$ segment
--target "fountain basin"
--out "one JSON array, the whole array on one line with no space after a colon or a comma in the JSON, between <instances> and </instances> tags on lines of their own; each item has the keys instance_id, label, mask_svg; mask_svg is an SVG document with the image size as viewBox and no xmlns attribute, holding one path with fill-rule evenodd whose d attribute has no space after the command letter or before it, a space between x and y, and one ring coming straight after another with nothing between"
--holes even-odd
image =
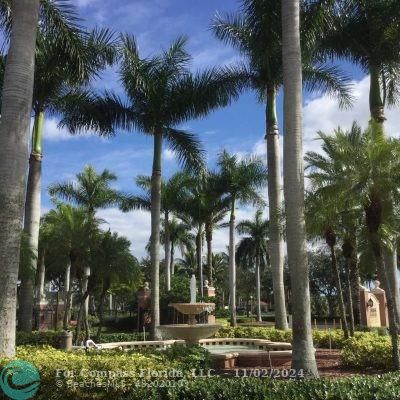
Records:
<instances>
[{"instance_id":1,"label":"fountain basin","mask_svg":"<svg viewBox=\"0 0 400 400\"><path fill-rule=\"evenodd\" d=\"M199 344L199 340L202 339L208 338L214 335L222 326L218 324L197 324L193 325L185 324L177 324L175 325L163 325L159 326L159 329L169 335L177 339L185 340L186 343L193 344Z\"/></svg>"},{"instance_id":2,"label":"fountain basin","mask_svg":"<svg viewBox=\"0 0 400 400\"><path fill-rule=\"evenodd\" d=\"M215 303L171 303L168 305L172 307L183 314L188 315L197 315L201 313L206 311L210 313L215 310Z\"/></svg>"}]
</instances>

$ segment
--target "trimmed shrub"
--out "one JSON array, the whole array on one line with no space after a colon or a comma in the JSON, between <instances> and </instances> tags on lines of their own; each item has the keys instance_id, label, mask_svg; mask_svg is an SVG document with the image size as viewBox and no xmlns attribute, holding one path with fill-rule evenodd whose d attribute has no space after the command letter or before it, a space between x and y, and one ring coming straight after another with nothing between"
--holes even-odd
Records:
<instances>
[{"instance_id":1,"label":"trimmed shrub","mask_svg":"<svg viewBox=\"0 0 400 400\"><path fill-rule=\"evenodd\" d=\"M26 345L35 346L46 345L51 346L57 348L59 339L60 331L34 331L30 333L22 332L17 332L16 338L16 342L17 346L28 346ZM100 339L93 335L93 340L97 343L121 342L134 341L143 341L143 333L136 332L128 333L101 333ZM148 332L146 335L146 339L150 338Z\"/></svg>"},{"instance_id":2,"label":"trimmed shrub","mask_svg":"<svg viewBox=\"0 0 400 400\"><path fill-rule=\"evenodd\" d=\"M64 352L48 346L22 346L17 349L17 358L32 363L39 370L41 381L39 392L35 398L42 399L85 399L114 397L119 398L124 397L135 390L136 386L152 381L166 380L171 377L176 378L191 377L194 371L210 367L209 360L209 352L197 346L190 347L174 346L166 351L146 351L142 353L113 350L107 351L84 351ZM3 359L0 362L0 369L11 360Z\"/></svg>"},{"instance_id":3,"label":"trimmed shrub","mask_svg":"<svg viewBox=\"0 0 400 400\"><path fill-rule=\"evenodd\" d=\"M364 334L357 334L356 336L345 341L342 351L342 356L343 362L346 366L362 369L370 368L386 370L391 369L393 364L392 359L392 350L390 336L382 336L372 333L366 333Z\"/></svg>"},{"instance_id":4,"label":"trimmed shrub","mask_svg":"<svg viewBox=\"0 0 400 400\"><path fill-rule=\"evenodd\" d=\"M141 400L145 398L153 400L229 400L233 399L238 400L345 400L394 400L400 398L400 374L399 373L373 377L353 377L334 380L330 379L320 379L301 381L282 381L265 378L238 378L224 379L220 378L198 379L183 382L178 385L162 387L140 387L131 394L129 400Z\"/></svg>"}]
</instances>

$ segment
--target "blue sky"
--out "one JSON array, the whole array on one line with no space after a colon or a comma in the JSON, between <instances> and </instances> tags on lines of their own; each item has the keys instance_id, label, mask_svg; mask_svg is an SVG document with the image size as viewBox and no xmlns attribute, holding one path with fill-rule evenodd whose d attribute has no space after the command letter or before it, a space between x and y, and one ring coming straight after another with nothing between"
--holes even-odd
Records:
<instances>
[{"instance_id":1,"label":"blue sky","mask_svg":"<svg viewBox=\"0 0 400 400\"><path fill-rule=\"evenodd\" d=\"M106 26L117 32L134 34L144 55L156 53L181 34L189 37L188 48L193 56L193 69L200 69L215 65L232 63L239 59L237 53L216 40L208 28L216 12L222 13L236 11L239 3L233 0L204 0L200 1L168 0L116 0L112 1L92 0L77 0L79 11L88 26ZM105 140L94 136L71 137L67 132L58 130L56 120L48 120L46 124L43 166L43 212L52 206L46 190L49 184L61 180L70 180L89 163L99 170L107 168L119 176L116 188L134 193L134 177L139 174L151 174L152 143L150 138L135 132L118 134L115 138ZM184 127L198 134L207 152L210 165L214 164L217 154L223 149L240 154L255 153L264 156L264 110L252 93L247 93L229 107L215 112L202 120L190 121ZM319 145L313 140L317 129L330 130L340 123L346 127L355 119L366 123L368 119L366 96L368 92L368 81L355 67L344 65L354 80L355 95L358 100L354 108L345 112L339 110L335 101L325 96L318 97L306 95L304 101L305 150L316 149ZM143 212L124 214L115 209L100 211L100 216L106 220L111 228L131 239L134 254L142 257L150 232L149 215ZM106 71L96 85L100 89L106 88L121 92L115 68ZM177 166L172 154L164 148L163 173L166 177L176 170ZM215 250L223 250L227 241L227 232L220 231L215 234ZM398 112L392 111L388 120L389 129L394 131L399 121ZM254 210L243 208L239 213L239 217L250 218ZM281 118L282 99L280 95L278 103L278 113Z\"/></svg>"}]
</instances>

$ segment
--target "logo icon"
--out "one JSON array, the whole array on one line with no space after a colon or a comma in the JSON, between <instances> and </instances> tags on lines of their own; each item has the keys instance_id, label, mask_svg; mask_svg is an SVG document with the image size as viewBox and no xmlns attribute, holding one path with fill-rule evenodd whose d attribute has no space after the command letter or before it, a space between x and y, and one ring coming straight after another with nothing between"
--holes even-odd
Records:
<instances>
[{"instance_id":1,"label":"logo icon","mask_svg":"<svg viewBox=\"0 0 400 400\"><path fill-rule=\"evenodd\" d=\"M28 362L20 360L16 360L5 365L0 374L0 386L6 396L14 400L24 400L32 398L35 395L39 388L40 382L40 376L38 371L35 366Z\"/></svg>"}]
</instances>

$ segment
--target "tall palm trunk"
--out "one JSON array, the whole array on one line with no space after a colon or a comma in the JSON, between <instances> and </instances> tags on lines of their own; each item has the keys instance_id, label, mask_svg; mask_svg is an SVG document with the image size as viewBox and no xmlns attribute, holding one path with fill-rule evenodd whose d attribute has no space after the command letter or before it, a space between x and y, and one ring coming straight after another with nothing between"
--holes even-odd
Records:
<instances>
[{"instance_id":1,"label":"tall palm trunk","mask_svg":"<svg viewBox=\"0 0 400 400\"><path fill-rule=\"evenodd\" d=\"M306 252L304 210L304 177L303 154L302 125L302 66L300 40L300 33L299 0L282 0L283 66L284 96L284 120L285 124L284 145L284 188L287 223L287 248L288 260L291 277L292 308L293 316L293 339L292 368L298 371L302 369L309 376L319 376L315 358L315 350L313 344L311 324L309 278L309 270Z\"/></svg>"},{"instance_id":2,"label":"tall palm trunk","mask_svg":"<svg viewBox=\"0 0 400 400\"><path fill-rule=\"evenodd\" d=\"M212 228L209 223L206 227L206 231L207 251L207 268L208 278L210 286L213 286L212 262L212 255L213 257L212 248Z\"/></svg>"},{"instance_id":3,"label":"tall palm trunk","mask_svg":"<svg viewBox=\"0 0 400 400\"><path fill-rule=\"evenodd\" d=\"M230 312L231 318L230 323L234 328L237 324L236 315L236 273L235 250L235 200L236 199L232 198L230 219L229 224L229 278L230 300Z\"/></svg>"},{"instance_id":4,"label":"tall palm trunk","mask_svg":"<svg viewBox=\"0 0 400 400\"><path fill-rule=\"evenodd\" d=\"M275 325L276 329L288 330L288 325L286 313L284 286L284 246L281 229L280 216L280 209L283 203L282 198L281 175L280 156L279 135L276 111L276 88L272 86L267 89L266 124L267 159L268 173L268 190L269 210L270 232L270 251L273 285L275 320Z\"/></svg>"},{"instance_id":5,"label":"tall palm trunk","mask_svg":"<svg viewBox=\"0 0 400 400\"><path fill-rule=\"evenodd\" d=\"M171 242L170 260L170 270L171 276L173 276L175 271L175 256L174 258L175 251L175 247L173 242Z\"/></svg>"},{"instance_id":6,"label":"tall palm trunk","mask_svg":"<svg viewBox=\"0 0 400 400\"><path fill-rule=\"evenodd\" d=\"M256 263L256 294L257 308L256 313L258 322L262 322L261 307L261 289L260 268L260 259L259 254L257 254L255 259Z\"/></svg>"},{"instance_id":7,"label":"tall palm trunk","mask_svg":"<svg viewBox=\"0 0 400 400\"><path fill-rule=\"evenodd\" d=\"M0 275L2 279L2 289L0 293L0 356L12 357L15 353L15 338L18 270L19 264L19 254L25 195L25 180L28 156L28 141L35 61L35 48L38 17L39 0L20 0L11 2L13 21L10 43L3 82L0 133L0 254Z\"/></svg>"},{"instance_id":8,"label":"tall palm trunk","mask_svg":"<svg viewBox=\"0 0 400 400\"><path fill-rule=\"evenodd\" d=\"M203 289L204 280L203 282L203 275L202 254L202 225L200 222L198 225L198 232L196 236L196 252L197 264L200 281L200 294L202 298L204 294Z\"/></svg>"},{"instance_id":9,"label":"tall palm trunk","mask_svg":"<svg viewBox=\"0 0 400 400\"><path fill-rule=\"evenodd\" d=\"M332 243L336 242L336 238L331 242L327 239L327 243L329 247L331 255L331 263L334 275L336 285L337 293L337 297L339 302L341 318L342 320L342 325L345 339L349 338L349 332L346 314L346 309L344 300L343 291L340 273L337 261L334 244Z\"/></svg>"},{"instance_id":10,"label":"tall palm trunk","mask_svg":"<svg viewBox=\"0 0 400 400\"><path fill-rule=\"evenodd\" d=\"M355 325L354 312L353 297L354 299L353 292L353 287L351 278L351 274L353 259L353 255L354 249L349 239L345 239L342 246L342 252L344 256L345 260L345 269L346 283L348 291L347 297L348 305L350 327L350 335L354 337Z\"/></svg>"},{"instance_id":11,"label":"tall palm trunk","mask_svg":"<svg viewBox=\"0 0 400 400\"><path fill-rule=\"evenodd\" d=\"M396 314L393 301L393 296L391 292L391 286L389 283L389 279L384 265L384 261L382 256L382 252L379 235L377 231L373 231L369 230L369 238L371 246L373 250L374 255L377 268L378 274L381 278L386 288L387 300L387 304L389 319L389 330L391 338L392 348L392 355L394 366L396 370L400 370L399 340Z\"/></svg>"},{"instance_id":12,"label":"tall palm trunk","mask_svg":"<svg viewBox=\"0 0 400 400\"><path fill-rule=\"evenodd\" d=\"M67 264L64 274L64 308L63 325L63 329L67 331L70 318L70 314L72 303L71 295L72 295L70 279L71 281L71 264L70 260Z\"/></svg>"},{"instance_id":13,"label":"tall palm trunk","mask_svg":"<svg viewBox=\"0 0 400 400\"><path fill-rule=\"evenodd\" d=\"M45 277L46 268L45 265L45 252L43 251L40 258L39 269L38 279L37 288L36 293L37 291L37 298L36 300L38 304L44 299L44 295Z\"/></svg>"},{"instance_id":14,"label":"tall palm trunk","mask_svg":"<svg viewBox=\"0 0 400 400\"><path fill-rule=\"evenodd\" d=\"M40 112L36 115L32 135L32 147L29 162L29 168L25 206L24 231L28 236L28 244L31 251L37 257L31 259L29 267L32 272L36 270L37 264L38 247L41 207L41 180L42 140L44 120L44 113ZM32 321L34 297L34 288L33 273L21 275L20 301L19 304L19 319L18 326L21 331L32 332Z\"/></svg>"},{"instance_id":15,"label":"tall palm trunk","mask_svg":"<svg viewBox=\"0 0 400 400\"><path fill-rule=\"evenodd\" d=\"M105 286L104 286L100 295L98 310L99 322L96 337L98 341L101 336L102 327L104 322L104 305L106 298L108 288Z\"/></svg>"},{"instance_id":16,"label":"tall palm trunk","mask_svg":"<svg viewBox=\"0 0 400 400\"><path fill-rule=\"evenodd\" d=\"M400 326L400 299L399 282L397 266L397 252L396 247L392 250L384 250L383 254L386 272L387 275L391 293L393 298L393 305L398 327ZM394 247L397 246L397 243L394 243ZM386 290L385 286L383 285Z\"/></svg>"},{"instance_id":17,"label":"tall palm trunk","mask_svg":"<svg viewBox=\"0 0 400 400\"><path fill-rule=\"evenodd\" d=\"M354 325L361 325L361 304L359 287L360 277L358 261L356 256L351 258L352 260L350 273L350 277L352 289L352 301L353 305Z\"/></svg>"},{"instance_id":18,"label":"tall palm trunk","mask_svg":"<svg viewBox=\"0 0 400 400\"><path fill-rule=\"evenodd\" d=\"M170 248L171 246L169 230L169 214L166 210L164 217L165 221L165 240L164 247L165 259L164 261L165 265L166 281L167 291L171 291L171 277L170 256Z\"/></svg>"},{"instance_id":19,"label":"tall palm trunk","mask_svg":"<svg viewBox=\"0 0 400 400\"><path fill-rule=\"evenodd\" d=\"M371 116L375 121L379 123L383 123L386 119L384 115L384 104L382 98L381 91L380 78L381 80L380 74L380 70L379 66L375 65L376 64L371 63L370 68L370 83L369 100L369 104Z\"/></svg>"},{"instance_id":20,"label":"tall palm trunk","mask_svg":"<svg viewBox=\"0 0 400 400\"><path fill-rule=\"evenodd\" d=\"M82 314L83 320L82 318L83 325L85 329L85 340L88 340L90 337L90 330L88 321L89 309L89 302L90 294L88 289L90 273L90 267L85 267L84 271L84 275L82 285L82 291L84 296L83 307L83 316Z\"/></svg>"},{"instance_id":21,"label":"tall palm trunk","mask_svg":"<svg viewBox=\"0 0 400 400\"><path fill-rule=\"evenodd\" d=\"M371 62L370 69L370 92L369 101L371 117L372 117L374 121L382 125L386 119L385 117L384 108L385 105L382 99L381 88L381 76L379 66ZM394 311L398 323L400 324L400 300L399 285L397 273L397 267L396 244L392 243L393 250L385 250L383 256L385 266L388 277L388 282L391 286L392 299ZM386 291L388 290L384 281L382 282Z\"/></svg>"},{"instance_id":22,"label":"tall palm trunk","mask_svg":"<svg viewBox=\"0 0 400 400\"><path fill-rule=\"evenodd\" d=\"M160 251L160 221L161 199L161 167L162 145L162 132L155 132L154 139L154 154L152 175L151 200L151 244L150 248L151 268L151 335L154 340L159 339L158 327L160 323L159 296L159 273Z\"/></svg>"}]
</instances>

